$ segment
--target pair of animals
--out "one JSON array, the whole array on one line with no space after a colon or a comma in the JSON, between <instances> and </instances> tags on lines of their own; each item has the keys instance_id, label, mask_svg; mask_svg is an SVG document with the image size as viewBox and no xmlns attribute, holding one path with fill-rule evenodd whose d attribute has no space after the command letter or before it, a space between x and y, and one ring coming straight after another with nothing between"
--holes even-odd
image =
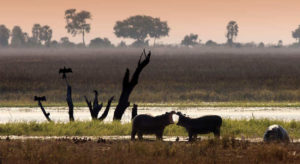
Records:
<instances>
[{"instance_id":1,"label":"pair of animals","mask_svg":"<svg viewBox=\"0 0 300 164\"><path fill-rule=\"evenodd\" d=\"M187 131L189 136L189 141L193 141L197 136L197 134L206 134L211 132L214 133L214 136L219 138L220 136L220 128L222 124L222 119L220 116L214 115L210 115L197 118L193 119L188 117L184 115L180 112L170 111L172 112L166 112L165 114L154 117L149 115L145 115L145 114L135 116L132 121L132 128L131 139L134 140L135 138L136 133L141 141L143 134L155 134L157 139L162 140L163 132L165 127L171 124L174 124L173 118L173 114L178 114L179 118L177 125L184 127Z\"/></svg>"},{"instance_id":2,"label":"pair of animals","mask_svg":"<svg viewBox=\"0 0 300 164\"><path fill-rule=\"evenodd\" d=\"M169 125L174 123L173 118L172 119L173 114L178 114L179 118L177 125L182 126L187 130L189 137L189 141L194 140L197 136L197 134L206 134L211 132L214 133L214 136L220 138L220 128L222 124L222 117L215 115L210 115L201 117L194 119L187 117L180 112L171 111L173 112L166 112L165 114L154 117L144 114L135 116L132 122L132 128L131 139L134 140L137 133L139 137L137 138L142 139L143 134L155 134L158 139L162 140L163 132L165 127ZM263 139L265 142L276 141L290 142L289 136L287 132L284 128L279 125L270 125L267 129L264 135Z\"/></svg>"}]
</instances>

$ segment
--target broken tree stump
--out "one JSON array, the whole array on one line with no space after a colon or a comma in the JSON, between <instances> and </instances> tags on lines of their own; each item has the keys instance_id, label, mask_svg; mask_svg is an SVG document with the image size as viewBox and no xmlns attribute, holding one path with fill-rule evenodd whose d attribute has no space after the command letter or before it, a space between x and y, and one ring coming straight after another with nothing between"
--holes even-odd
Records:
<instances>
[{"instance_id":1,"label":"broken tree stump","mask_svg":"<svg viewBox=\"0 0 300 164\"><path fill-rule=\"evenodd\" d=\"M68 111L69 115L69 119L71 122L74 121L74 107L72 99L72 90L71 86L67 84L67 94L66 99L69 109L69 113Z\"/></svg>"},{"instance_id":2,"label":"broken tree stump","mask_svg":"<svg viewBox=\"0 0 300 164\"><path fill-rule=\"evenodd\" d=\"M44 115L49 122L53 122L52 121L49 116L50 116L50 113L47 113L42 104L42 101L46 101L46 97L44 96L40 97L36 96L34 97L34 101L38 101L38 105L39 105Z\"/></svg>"},{"instance_id":3,"label":"broken tree stump","mask_svg":"<svg viewBox=\"0 0 300 164\"><path fill-rule=\"evenodd\" d=\"M84 97L89 109L91 116L93 120L101 120L101 121L103 120L107 117L111 104L112 100L113 102L114 96L109 99L105 110L100 118L98 119L98 115L101 110L103 106L103 104L102 102L99 106L98 99L98 93L95 89L94 91L95 95L94 100L93 106L91 102L91 100L90 102L86 96L84 96Z\"/></svg>"},{"instance_id":4,"label":"broken tree stump","mask_svg":"<svg viewBox=\"0 0 300 164\"><path fill-rule=\"evenodd\" d=\"M95 120L98 118L98 115L102 108L103 104L104 103L99 104L98 101L98 93L95 89L94 91L95 95L93 104L92 106L91 100L90 102L86 96L84 96L84 97L89 109L92 119Z\"/></svg>"},{"instance_id":5,"label":"broken tree stump","mask_svg":"<svg viewBox=\"0 0 300 164\"><path fill-rule=\"evenodd\" d=\"M66 79L65 80L67 87L67 92L66 99L69 109L69 118L70 122L74 121L74 107L72 99L72 87L69 85L66 74L68 73L72 73L72 69L70 68L66 68L64 65L64 68L59 69L59 74L61 74L62 72L63 76L62 74L62 79Z\"/></svg>"},{"instance_id":6,"label":"broken tree stump","mask_svg":"<svg viewBox=\"0 0 300 164\"><path fill-rule=\"evenodd\" d=\"M113 119L116 120L121 120L122 117L126 109L126 108L130 106L129 97L134 88L138 83L139 76L144 67L146 67L150 61L151 52L149 51L147 55L144 49L143 52L140 57L137 67L133 75L131 80L129 79L130 77L129 70L127 67L123 80L122 91L119 99L118 104L115 110ZM142 62L142 56L145 56L145 58Z\"/></svg>"}]
</instances>

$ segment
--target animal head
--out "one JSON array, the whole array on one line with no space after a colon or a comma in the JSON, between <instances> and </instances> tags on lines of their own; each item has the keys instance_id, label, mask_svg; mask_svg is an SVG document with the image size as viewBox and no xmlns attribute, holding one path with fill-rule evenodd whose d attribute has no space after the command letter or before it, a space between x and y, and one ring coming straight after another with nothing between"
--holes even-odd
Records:
<instances>
[{"instance_id":1,"label":"animal head","mask_svg":"<svg viewBox=\"0 0 300 164\"><path fill-rule=\"evenodd\" d=\"M181 113L182 112L178 112L176 113L179 117L177 125L182 126L184 125L184 123L186 116Z\"/></svg>"},{"instance_id":2,"label":"animal head","mask_svg":"<svg viewBox=\"0 0 300 164\"><path fill-rule=\"evenodd\" d=\"M166 119L168 122L168 124L174 124L173 118L173 114L177 114L176 113L175 111L170 111L172 112L167 112L164 114L166 118Z\"/></svg>"},{"instance_id":3,"label":"animal head","mask_svg":"<svg viewBox=\"0 0 300 164\"><path fill-rule=\"evenodd\" d=\"M269 127L265 133L264 139L265 141L269 141L280 140L282 137L282 135L278 125L273 125Z\"/></svg>"}]
</instances>

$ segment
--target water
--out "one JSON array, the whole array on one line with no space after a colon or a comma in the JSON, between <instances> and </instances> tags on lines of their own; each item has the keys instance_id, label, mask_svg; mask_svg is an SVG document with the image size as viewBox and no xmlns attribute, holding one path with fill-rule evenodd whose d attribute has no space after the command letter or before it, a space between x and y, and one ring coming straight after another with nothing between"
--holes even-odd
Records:
<instances>
[{"instance_id":1,"label":"water","mask_svg":"<svg viewBox=\"0 0 300 164\"><path fill-rule=\"evenodd\" d=\"M188 116L193 117L199 117L204 115L213 114L222 116L223 118L240 119L249 119L253 117L258 118L266 118L270 119L283 120L287 121L296 120L300 121L300 108L288 107L289 108L273 107L189 107L185 108L167 107L140 107L138 110L138 114L150 114L154 116L162 114L173 110L180 111ZM19 108L0 108L0 123L15 122L28 122L32 121L41 122L47 121L46 120L40 108L17 107ZM68 109L65 107L50 107L45 110L50 113L50 117L53 121L58 122L69 122ZM81 107L79 108L75 108L74 114L75 120L86 121L92 120L88 108ZM131 109L127 109L124 115L123 114L122 122L129 122L131 119ZM108 122L112 121L114 110L112 107L107 117L104 121ZM178 118L175 114L174 118L175 122ZM99 113L99 118L104 110Z\"/></svg>"}]
</instances>

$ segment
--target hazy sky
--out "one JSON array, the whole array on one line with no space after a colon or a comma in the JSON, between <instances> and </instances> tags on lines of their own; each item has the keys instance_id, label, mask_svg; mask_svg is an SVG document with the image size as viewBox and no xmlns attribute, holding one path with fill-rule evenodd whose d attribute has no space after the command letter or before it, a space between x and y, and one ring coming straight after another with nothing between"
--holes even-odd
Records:
<instances>
[{"instance_id":1,"label":"hazy sky","mask_svg":"<svg viewBox=\"0 0 300 164\"><path fill-rule=\"evenodd\" d=\"M91 31L87 36L87 40L97 37L108 37L113 43L117 43L125 39L116 38L113 32L113 27L116 21L125 19L131 16L139 14L162 18L161 20L167 21L171 29L168 37L158 40L158 42L169 43L179 43L186 34L195 33L205 42L210 39L219 42L225 42L225 28L227 23L231 20L237 20L240 30L237 41L242 42L257 42L276 43L281 39L286 44L296 41L291 36L291 31L300 26L300 0L147 0L56 0L0 0L0 24L6 24L10 29L15 25L20 25L24 31L31 33L31 28L34 23L46 24L51 26L54 32L53 37L58 40L63 36L69 36L71 41L81 41L81 36L73 37L66 32L65 27L64 12L66 9L73 8L90 11L93 17Z\"/></svg>"}]
</instances>

